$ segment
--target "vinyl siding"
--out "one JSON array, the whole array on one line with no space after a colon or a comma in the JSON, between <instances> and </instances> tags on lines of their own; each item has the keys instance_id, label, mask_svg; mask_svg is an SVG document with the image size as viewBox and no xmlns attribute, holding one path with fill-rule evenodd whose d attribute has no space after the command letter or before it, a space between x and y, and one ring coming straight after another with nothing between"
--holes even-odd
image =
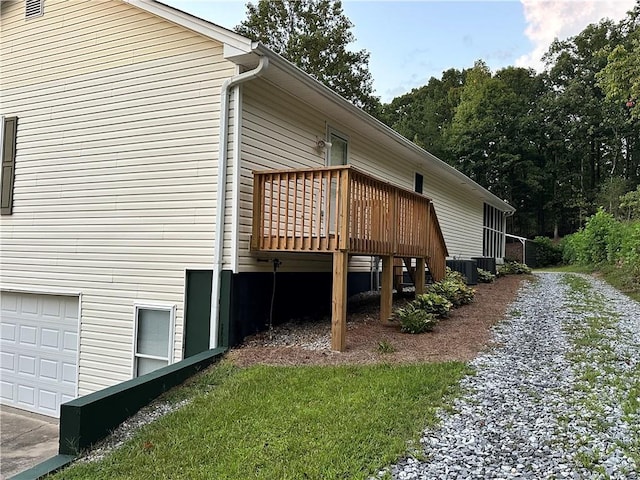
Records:
<instances>
[{"instance_id":1,"label":"vinyl siding","mask_svg":"<svg viewBox=\"0 0 640 480\"><path fill-rule=\"evenodd\" d=\"M270 263L259 263L255 260L266 256L251 254L249 244L252 224L253 180L252 171L288 168L321 167L325 165L324 154L319 153L314 145L316 136L324 139L326 132L325 119L321 114L270 84L262 80L257 80L242 85L243 111L241 130L242 134L240 176L238 226L238 271L271 271L273 267ZM314 271L331 271L332 255L284 254L278 253L277 257L282 261L281 271L297 272Z\"/></svg>"},{"instance_id":2,"label":"vinyl siding","mask_svg":"<svg viewBox=\"0 0 640 480\"><path fill-rule=\"evenodd\" d=\"M2 114L19 116L13 215L1 217L1 278L3 287L57 291L68 290L82 292L79 370L79 394L86 394L132 377L134 303L177 305L173 360L182 358L185 268L210 269L213 262L220 88L223 81L235 73L235 66L222 58L222 45L117 1L45 1L45 16L24 21L24 2L2 3Z\"/></svg>"},{"instance_id":3,"label":"vinyl siding","mask_svg":"<svg viewBox=\"0 0 640 480\"><path fill-rule=\"evenodd\" d=\"M443 182L440 178L430 175L428 171L420 172L424 174L424 191L433 201L450 257L469 258L483 255L483 208L484 204L481 199L475 199L459 188L457 183Z\"/></svg>"},{"instance_id":4,"label":"vinyl siding","mask_svg":"<svg viewBox=\"0 0 640 480\"><path fill-rule=\"evenodd\" d=\"M326 138L327 127L334 129L349 137L349 163L364 170L372 175L413 191L415 172L424 174L424 194L433 199L446 243L452 256L482 256L482 237L483 201L458 192L455 183L433 171L425 171L423 166L398 157L397 153L384 149L372 139L364 137L351 129L334 121L309 105L301 102L264 80L259 80L243 85L243 104L240 189L239 194L238 257L239 271L266 271L271 269L271 265L256 262L256 254L250 254L249 247L252 219L252 170L314 167L325 166L325 156L315 148L316 138ZM294 254L285 255L277 254L283 262L281 269L285 271L329 271L331 267L331 256ZM351 257L350 262L350 271L368 271L370 267L370 257Z\"/></svg>"}]
</instances>

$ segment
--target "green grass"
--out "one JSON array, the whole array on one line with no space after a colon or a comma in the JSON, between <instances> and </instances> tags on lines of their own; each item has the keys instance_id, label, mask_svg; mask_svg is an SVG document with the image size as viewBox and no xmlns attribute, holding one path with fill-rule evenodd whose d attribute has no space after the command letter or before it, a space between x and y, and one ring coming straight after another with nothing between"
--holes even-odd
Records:
<instances>
[{"instance_id":1,"label":"green grass","mask_svg":"<svg viewBox=\"0 0 640 480\"><path fill-rule=\"evenodd\" d=\"M459 381L470 370L461 362L399 366L281 367L258 366L240 369L224 362L215 366L186 388L172 394L175 400L193 396L191 404L143 428L133 439L101 461L90 463L77 463L53 477L59 479L160 479L164 478L207 479L322 479L366 478L407 453L412 445L418 445L420 430L436 423L435 411L450 402Z\"/></svg>"}]
</instances>

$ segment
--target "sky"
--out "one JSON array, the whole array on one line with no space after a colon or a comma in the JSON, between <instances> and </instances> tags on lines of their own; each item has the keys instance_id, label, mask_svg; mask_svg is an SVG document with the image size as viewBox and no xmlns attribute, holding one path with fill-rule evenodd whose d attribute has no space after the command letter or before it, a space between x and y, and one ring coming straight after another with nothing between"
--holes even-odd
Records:
<instances>
[{"instance_id":1,"label":"sky","mask_svg":"<svg viewBox=\"0 0 640 480\"><path fill-rule=\"evenodd\" d=\"M580 33L586 26L607 17L619 22L634 5L635 0L515 0L433 1L343 0L343 11L354 25L352 31L357 40L348 47L353 50L365 49L370 53L369 68L373 78L374 94L386 103L412 89L426 84L431 77L440 78L443 71L452 68L462 69L473 66L475 61L481 59L494 71L510 65L532 68L540 72L545 68L541 59L554 38L565 39ZM160 0L165 3L224 27L232 29L246 18L246 0Z\"/></svg>"}]
</instances>

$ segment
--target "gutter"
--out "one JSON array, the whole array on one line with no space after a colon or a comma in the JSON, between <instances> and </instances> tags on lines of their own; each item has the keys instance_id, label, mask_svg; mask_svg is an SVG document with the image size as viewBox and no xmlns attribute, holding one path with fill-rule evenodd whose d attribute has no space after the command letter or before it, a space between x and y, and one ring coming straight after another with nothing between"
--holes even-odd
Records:
<instances>
[{"instance_id":1,"label":"gutter","mask_svg":"<svg viewBox=\"0 0 640 480\"><path fill-rule=\"evenodd\" d=\"M220 277L222 269L222 254L224 243L224 224L226 204L226 183L228 156L228 144L229 116L228 110L229 102L229 93L232 88L242 83L260 77L269 66L269 59L265 56L261 56L258 65L255 69L245 72L225 80L221 88L219 138L219 154L217 180L217 192L215 238L213 265L210 325L210 337L209 342L210 348L216 348L218 343L220 288Z\"/></svg>"}]
</instances>

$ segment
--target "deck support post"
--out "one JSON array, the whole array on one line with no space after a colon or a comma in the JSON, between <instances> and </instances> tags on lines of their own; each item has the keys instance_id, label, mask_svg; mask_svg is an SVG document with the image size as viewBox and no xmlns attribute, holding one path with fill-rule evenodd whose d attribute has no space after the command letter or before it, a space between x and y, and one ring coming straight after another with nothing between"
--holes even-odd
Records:
<instances>
[{"instance_id":1,"label":"deck support post","mask_svg":"<svg viewBox=\"0 0 640 480\"><path fill-rule=\"evenodd\" d=\"M339 251L333 253L332 303L331 350L344 352L346 344L347 284L348 258L348 251Z\"/></svg>"},{"instance_id":2,"label":"deck support post","mask_svg":"<svg viewBox=\"0 0 640 480\"><path fill-rule=\"evenodd\" d=\"M380 302L380 321L384 323L390 319L392 313L393 299L394 260L394 256L382 256L382 280Z\"/></svg>"},{"instance_id":3,"label":"deck support post","mask_svg":"<svg viewBox=\"0 0 640 480\"><path fill-rule=\"evenodd\" d=\"M426 260L423 256L423 258L416 258L415 283L415 295L422 295L425 291L425 286L426 280L425 276L426 264Z\"/></svg>"}]
</instances>

